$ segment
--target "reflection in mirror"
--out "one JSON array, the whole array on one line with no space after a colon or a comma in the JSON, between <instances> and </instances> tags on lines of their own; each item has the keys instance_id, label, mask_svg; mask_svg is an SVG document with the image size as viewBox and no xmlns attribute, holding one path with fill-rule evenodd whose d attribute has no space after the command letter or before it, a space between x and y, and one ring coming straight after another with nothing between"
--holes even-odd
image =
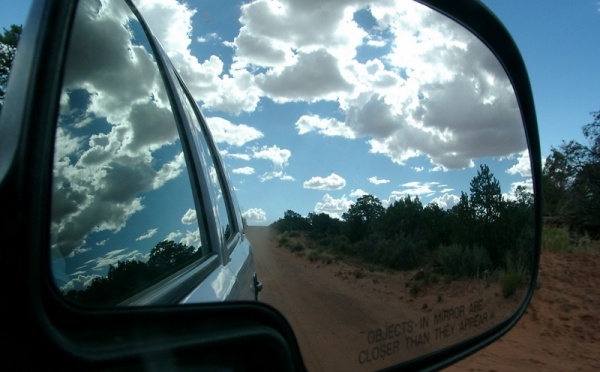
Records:
<instances>
[{"instance_id":1,"label":"reflection in mirror","mask_svg":"<svg viewBox=\"0 0 600 372\"><path fill-rule=\"evenodd\" d=\"M53 177L54 183L52 206L52 267L56 284L68 299L87 306L115 306L209 254L204 234L200 232L183 151L171 108L160 73L142 27L124 3L112 1L111 6L93 1L80 1L69 48L56 135Z\"/></svg>"},{"instance_id":2,"label":"reflection in mirror","mask_svg":"<svg viewBox=\"0 0 600 372\"><path fill-rule=\"evenodd\" d=\"M207 94L203 106L213 111L211 120L215 131L225 124L256 128L262 136L243 145L220 141L248 223L247 234L254 249L258 274L265 287L258 299L279 308L295 329L308 370L376 370L422 356L488 330L514 313L522 302L531 276L534 241L534 215L530 165L526 137L516 97L502 66L481 41L453 21L415 2L376 2L362 5L328 4L326 9L283 0L274 2L252 1L242 7L239 32L234 40L236 67L246 66L256 85L251 91L261 100L250 109L252 116L235 117L217 111L224 109Z\"/></svg>"}]
</instances>

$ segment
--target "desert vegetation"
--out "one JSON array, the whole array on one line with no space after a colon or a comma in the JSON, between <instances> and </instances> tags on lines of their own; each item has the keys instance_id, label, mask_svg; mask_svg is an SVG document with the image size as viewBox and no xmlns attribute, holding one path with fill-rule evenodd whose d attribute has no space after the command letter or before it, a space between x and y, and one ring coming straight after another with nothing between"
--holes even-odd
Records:
<instances>
[{"instance_id":1,"label":"desert vegetation","mask_svg":"<svg viewBox=\"0 0 600 372\"><path fill-rule=\"evenodd\" d=\"M485 278L494 273L503 284L505 296L510 296L529 277L532 263L535 231L533 196L521 187L517 188L514 197L509 199L503 196L499 183L487 166L482 165L477 174L470 182L470 194L462 192L460 202L447 211L434 204L423 206L419 198L407 196L385 208L377 197L370 195L365 195L359 198L340 219L324 214L309 213L306 218L291 210L284 211L284 216L271 225L280 233L279 244L306 256L313 262L319 260L323 263L339 260L355 263L369 270L382 270L403 271L420 270L448 281L466 278Z\"/></svg>"}]
</instances>

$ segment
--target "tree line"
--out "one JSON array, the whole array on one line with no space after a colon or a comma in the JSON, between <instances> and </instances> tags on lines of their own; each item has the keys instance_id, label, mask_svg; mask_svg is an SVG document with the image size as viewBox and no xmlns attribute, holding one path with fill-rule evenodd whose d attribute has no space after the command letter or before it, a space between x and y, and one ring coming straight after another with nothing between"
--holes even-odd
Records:
<instances>
[{"instance_id":1,"label":"tree line","mask_svg":"<svg viewBox=\"0 0 600 372\"><path fill-rule=\"evenodd\" d=\"M534 237L534 218L533 195L523 187L517 187L514 198L503 198L500 184L487 165L482 165L470 183L470 193L462 192L459 202L451 208L446 210L433 203L423 206L419 198L406 196L385 208L377 197L370 195L361 196L339 220L324 213L310 213L305 217L291 210L285 211L283 217L270 225L281 233L298 232L303 233L320 248L337 255L396 270L408 270L419 269L428 265L443 274L458 277L480 276L489 271L498 270L526 273L529 269L533 255Z\"/></svg>"},{"instance_id":2,"label":"tree line","mask_svg":"<svg viewBox=\"0 0 600 372\"><path fill-rule=\"evenodd\" d=\"M560 146L551 148L551 153L546 159L542 174L542 184L544 195L544 213L547 222L559 226L568 227L572 234L578 235L587 234L594 239L600 238L600 110L592 113L593 121L582 128L583 134L588 143L584 144L575 141L563 142Z\"/></svg>"},{"instance_id":3,"label":"tree line","mask_svg":"<svg viewBox=\"0 0 600 372\"><path fill-rule=\"evenodd\" d=\"M69 299L79 304L97 307L109 307L114 306L138 293L181 269L192 262L201 258L202 254L201 250L181 243L177 243L171 240L165 240L160 242L152 249L146 262L138 260L128 260L120 261L114 265L110 265L107 275L94 278L88 286L81 290L70 290L64 294Z\"/></svg>"}]
</instances>

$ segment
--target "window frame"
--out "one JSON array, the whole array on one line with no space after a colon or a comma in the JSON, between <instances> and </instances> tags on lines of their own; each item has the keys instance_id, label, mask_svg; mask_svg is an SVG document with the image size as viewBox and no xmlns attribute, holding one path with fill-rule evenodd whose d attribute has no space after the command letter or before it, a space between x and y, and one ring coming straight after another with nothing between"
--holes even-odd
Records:
<instances>
[{"instance_id":1,"label":"window frame","mask_svg":"<svg viewBox=\"0 0 600 372\"><path fill-rule=\"evenodd\" d=\"M237 200L233 191L233 187L226 171L224 163L210 130L196 102L181 76L171 64L170 66L179 83L184 95L183 99L187 99L192 109L199 126L200 131L199 135L203 135L208 148L207 150L216 169L219 184L225 204L228 222L230 223L231 235L227 240L220 229L221 223L216 223L215 227L220 240L220 244L219 251L221 252L223 265L226 265L233 250L238 245L243 233L243 226ZM218 203L213 197L218 194L218 190L214 189L212 183L207 179L209 165L198 161L197 165L202 167L201 171L206 179L206 185L209 190L213 206L217 207ZM191 131L191 127L195 123L188 123L189 127L187 129ZM223 217L215 215L215 220ZM203 151L197 148L197 152ZM211 211L206 212L215 214Z\"/></svg>"},{"instance_id":2,"label":"window frame","mask_svg":"<svg viewBox=\"0 0 600 372\"><path fill-rule=\"evenodd\" d=\"M212 213L215 204L211 194L210 185L203 170L206 169L200 157L190 128L191 124L184 112L183 99L176 84L180 84L186 94L189 94L168 56L133 2L129 0L124 0L139 22L151 48L172 108L172 112L183 151L185 160L199 228L201 233L205 235L202 239L203 244L201 248L203 253L202 258L191 263L182 269L125 301L120 304L129 306L178 304L195 288L223 264L223 255L221 251L221 239L218 225L214 218L208 218ZM192 106L196 112L198 107Z\"/></svg>"}]
</instances>

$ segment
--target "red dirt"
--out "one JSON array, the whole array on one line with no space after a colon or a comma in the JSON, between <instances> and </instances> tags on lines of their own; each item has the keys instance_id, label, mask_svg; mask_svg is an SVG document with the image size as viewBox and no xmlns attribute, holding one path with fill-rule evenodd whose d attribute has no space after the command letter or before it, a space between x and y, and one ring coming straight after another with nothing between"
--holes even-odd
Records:
<instances>
[{"instance_id":1,"label":"red dirt","mask_svg":"<svg viewBox=\"0 0 600 372\"><path fill-rule=\"evenodd\" d=\"M340 262L323 254L311 262L307 248L302 255L280 246L273 231L266 227L248 227L247 234L253 246L259 279L265 284L259 299L280 310L293 325L308 371L354 371L375 370L437 349L452 342L480 332L510 314L518 306L520 295L505 300L498 283L484 285L483 280L422 285L417 273L381 273ZM563 371L600 371L600 316L596 309L600 302L600 255L545 252L542 256L537 288L532 301L523 317L509 333L492 345L446 369L446 371L520 371L524 370ZM445 332L435 330L435 318L441 309L462 309L465 313L456 321L439 322L438 328L446 326ZM458 328L469 315L477 315L477 319L459 332ZM413 283L419 284L419 294L411 292ZM428 319L429 325L423 326L422 319ZM448 333L449 326L457 329ZM374 355L374 348L380 348Z\"/></svg>"},{"instance_id":2,"label":"red dirt","mask_svg":"<svg viewBox=\"0 0 600 372\"><path fill-rule=\"evenodd\" d=\"M600 254L542 252L539 274L535 293L529 306L517 325L502 338L486 348L448 368L444 371L600 371L600 313L597 309L600 305Z\"/></svg>"}]
</instances>

